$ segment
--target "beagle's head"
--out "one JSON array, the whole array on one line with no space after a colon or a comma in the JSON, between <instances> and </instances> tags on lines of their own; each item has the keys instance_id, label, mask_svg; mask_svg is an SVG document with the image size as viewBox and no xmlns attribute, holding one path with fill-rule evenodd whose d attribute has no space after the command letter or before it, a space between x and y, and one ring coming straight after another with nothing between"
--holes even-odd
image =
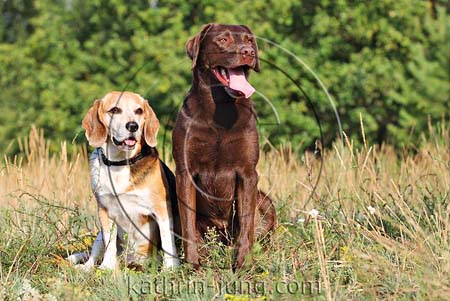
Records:
<instances>
[{"instance_id":1,"label":"beagle's head","mask_svg":"<svg viewBox=\"0 0 450 301\"><path fill-rule=\"evenodd\" d=\"M159 129L159 122L154 112L146 100L138 94L130 92L122 92L114 91L108 93L101 99L96 100L82 121L82 125L86 132L85 133L90 145L94 147L101 147L106 143L110 143L122 151L133 151L142 141L154 148L157 143L157 133Z\"/></svg>"}]
</instances>

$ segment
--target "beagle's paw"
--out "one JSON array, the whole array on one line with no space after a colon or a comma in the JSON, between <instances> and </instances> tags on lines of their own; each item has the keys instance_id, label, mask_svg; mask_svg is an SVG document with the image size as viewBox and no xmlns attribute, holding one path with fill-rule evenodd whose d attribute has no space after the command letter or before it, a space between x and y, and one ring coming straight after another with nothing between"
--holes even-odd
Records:
<instances>
[{"instance_id":1,"label":"beagle's paw","mask_svg":"<svg viewBox=\"0 0 450 301\"><path fill-rule=\"evenodd\" d=\"M77 265L81 263L85 263L89 258L89 254L86 252L79 252L81 253L76 253L72 254L67 257L66 258L67 261L73 265Z\"/></svg>"},{"instance_id":2,"label":"beagle's paw","mask_svg":"<svg viewBox=\"0 0 450 301\"><path fill-rule=\"evenodd\" d=\"M179 262L178 258L174 257L169 257L171 258L164 258L164 267L167 269L171 269L175 268L179 266Z\"/></svg>"},{"instance_id":3,"label":"beagle's paw","mask_svg":"<svg viewBox=\"0 0 450 301\"><path fill-rule=\"evenodd\" d=\"M77 270L87 273L91 272L94 268L94 264L93 263L89 261L84 264L78 264L74 266Z\"/></svg>"},{"instance_id":4,"label":"beagle's paw","mask_svg":"<svg viewBox=\"0 0 450 301\"><path fill-rule=\"evenodd\" d=\"M115 258L113 259L109 259L105 258L99 267L99 269L106 270L114 270L116 267L116 263L117 263Z\"/></svg>"}]
</instances>

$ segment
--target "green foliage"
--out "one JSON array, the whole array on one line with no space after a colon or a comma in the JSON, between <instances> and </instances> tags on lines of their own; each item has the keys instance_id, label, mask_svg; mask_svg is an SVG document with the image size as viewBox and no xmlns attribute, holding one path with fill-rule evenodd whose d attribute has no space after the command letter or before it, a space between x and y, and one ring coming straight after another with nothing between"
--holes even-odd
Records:
<instances>
[{"instance_id":1,"label":"green foliage","mask_svg":"<svg viewBox=\"0 0 450 301\"><path fill-rule=\"evenodd\" d=\"M271 103L279 115L280 125L271 105L260 94L253 97L260 119L261 136L276 144L287 141L310 147L319 136L319 129L310 106L301 91L277 67L297 81L310 97L320 118L327 146L339 133L331 105L316 80L295 58L288 55L283 49L289 50L307 63L322 80L335 100L345 132L354 139L358 134L360 112L363 117L368 140L379 143L387 141L398 146L415 141L427 124L427 115L435 122L449 111L449 65L448 56L450 52L448 11L437 3L435 19L428 1L388 0L378 1L245 1L239 4L234 1L126 1L122 0L66 1L57 0L15 1L0 1L0 81L2 113L0 117L0 152L17 153L17 145L11 143L16 137L26 135L32 124L44 129L47 137L56 141L63 139L84 144L80 121L93 101L111 90L132 90L144 95L155 109L165 130L170 130L190 83L190 61L184 53L184 45L188 38L197 33L202 24L210 22L248 24L259 38L262 73L251 75L251 82ZM265 39L275 42L278 46L268 43Z\"/></svg>"}]
</instances>

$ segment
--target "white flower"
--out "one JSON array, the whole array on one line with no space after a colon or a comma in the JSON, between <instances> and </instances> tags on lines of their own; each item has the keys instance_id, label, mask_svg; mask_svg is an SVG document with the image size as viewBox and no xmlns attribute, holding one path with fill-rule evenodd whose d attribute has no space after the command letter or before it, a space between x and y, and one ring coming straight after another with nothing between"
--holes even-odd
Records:
<instances>
[{"instance_id":1,"label":"white flower","mask_svg":"<svg viewBox=\"0 0 450 301\"><path fill-rule=\"evenodd\" d=\"M309 215L314 218L318 217L319 213L319 211L315 209L313 209L309 211Z\"/></svg>"},{"instance_id":2,"label":"white flower","mask_svg":"<svg viewBox=\"0 0 450 301\"><path fill-rule=\"evenodd\" d=\"M369 205L367 208L367 210L368 210L371 215L372 213L372 215L376 213L376 209L373 207Z\"/></svg>"},{"instance_id":3,"label":"white flower","mask_svg":"<svg viewBox=\"0 0 450 301\"><path fill-rule=\"evenodd\" d=\"M18 299L22 300L42 300L42 297L37 289L32 287L32 286L29 280L28 279L24 279L22 283L22 286L20 290L19 289L19 294L21 298Z\"/></svg>"},{"instance_id":4,"label":"white flower","mask_svg":"<svg viewBox=\"0 0 450 301\"><path fill-rule=\"evenodd\" d=\"M305 218L299 218L297 221L297 223L304 223L305 222Z\"/></svg>"},{"instance_id":5,"label":"white flower","mask_svg":"<svg viewBox=\"0 0 450 301\"><path fill-rule=\"evenodd\" d=\"M58 301L58 299L53 295L49 293L44 295L46 300L49 301Z\"/></svg>"}]
</instances>

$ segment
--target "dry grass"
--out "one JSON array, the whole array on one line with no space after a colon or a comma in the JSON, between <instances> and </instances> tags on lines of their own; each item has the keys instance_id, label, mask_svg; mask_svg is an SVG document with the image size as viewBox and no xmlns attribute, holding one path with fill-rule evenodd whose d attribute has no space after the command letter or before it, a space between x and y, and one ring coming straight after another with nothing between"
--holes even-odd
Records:
<instances>
[{"instance_id":1,"label":"dry grass","mask_svg":"<svg viewBox=\"0 0 450 301\"><path fill-rule=\"evenodd\" d=\"M270 299L292 299L309 297L303 293L289 294L274 291L277 282L321 280L320 299L419 299L450 300L450 146L449 127L443 122L437 127L431 128L415 148L396 151L387 145L371 146L362 135L362 145L357 148L351 140L335 144L331 150L322 150L322 158L311 153L300 154L290 146L274 147L268 153L262 153L259 167L261 188L275 198L280 224L269 245L255 247L255 263L246 273L236 274L218 269L218 262L228 260L223 247L209 246L211 253L207 260L210 267L198 272L193 272L184 267L168 274L157 272L153 266L148 273L156 277L174 277L180 281L205 281L211 285L203 297L211 299L217 297L238 300L237 295L217 290L219 281L268 281L268 290L261 294L252 292L241 300L248 300L249 296L262 295ZM4 287L0 294L7 297L27 296L22 287L31 285L43 299L48 292L62 299L82 299L88 296L98 299L121 299L127 294L123 280L129 271L123 271L116 277L106 277L102 274L84 275L64 264L59 258L87 233L95 232L95 205L90 192L86 150L78 147L68 159L65 143L61 144L61 153L51 156L42 133L33 129L28 140L22 142L23 155L13 159L5 158L1 171L0 194L0 227L4 229L0 235L0 282ZM176 298L197 299L185 291ZM307 213L316 208L320 215L314 217ZM41 237L42 243L34 243L35 237ZM35 225L40 221L45 221L41 227ZM319 170L321 175L316 188ZM59 225L52 229L53 222Z\"/></svg>"},{"instance_id":2,"label":"dry grass","mask_svg":"<svg viewBox=\"0 0 450 301\"><path fill-rule=\"evenodd\" d=\"M90 183L88 169L88 162L85 148L77 147L74 150L73 155L69 157L67 150L66 142L62 142L60 148L60 153L56 155L50 155L49 148L49 142L45 140L43 131L32 128L28 139L19 140L21 155L13 158L9 158L5 157L0 172L2 179L0 183L0 207L10 206L15 207L26 200L31 195L44 197L47 199L56 201L60 204L68 207L81 206L92 206L91 200Z\"/></svg>"}]
</instances>

